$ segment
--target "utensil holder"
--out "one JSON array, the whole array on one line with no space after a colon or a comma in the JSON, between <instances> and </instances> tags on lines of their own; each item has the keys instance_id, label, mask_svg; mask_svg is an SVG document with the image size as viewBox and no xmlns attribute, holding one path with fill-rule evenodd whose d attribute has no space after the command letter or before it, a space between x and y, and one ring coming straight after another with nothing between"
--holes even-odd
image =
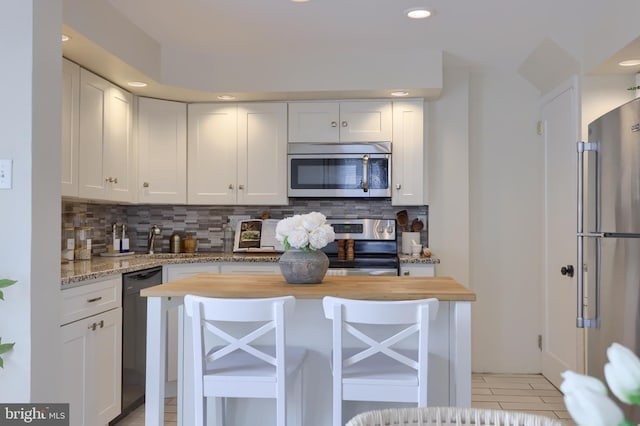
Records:
<instances>
[{"instance_id":1,"label":"utensil holder","mask_svg":"<svg viewBox=\"0 0 640 426\"><path fill-rule=\"evenodd\" d=\"M402 232L402 253L408 255L412 254L412 249L413 243L420 245L420 232Z\"/></svg>"}]
</instances>

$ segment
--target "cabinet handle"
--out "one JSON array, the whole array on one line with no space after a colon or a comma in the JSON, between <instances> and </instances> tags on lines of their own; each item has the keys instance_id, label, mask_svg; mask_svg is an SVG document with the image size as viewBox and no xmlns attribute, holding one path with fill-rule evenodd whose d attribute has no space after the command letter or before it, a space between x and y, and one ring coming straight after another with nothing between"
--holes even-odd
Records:
<instances>
[{"instance_id":1,"label":"cabinet handle","mask_svg":"<svg viewBox=\"0 0 640 426\"><path fill-rule=\"evenodd\" d=\"M144 182L143 185L144 188L147 188L151 185L147 182Z\"/></svg>"},{"instance_id":2,"label":"cabinet handle","mask_svg":"<svg viewBox=\"0 0 640 426\"><path fill-rule=\"evenodd\" d=\"M346 121L342 121L342 127L348 127L348 122Z\"/></svg>"},{"instance_id":3,"label":"cabinet handle","mask_svg":"<svg viewBox=\"0 0 640 426\"><path fill-rule=\"evenodd\" d=\"M110 177L106 177L108 178L105 178L105 182L112 182L113 180L114 179Z\"/></svg>"},{"instance_id":4,"label":"cabinet handle","mask_svg":"<svg viewBox=\"0 0 640 426\"><path fill-rule=\"evenodd\" d=\"M101 295L100 297L98 297L90 299L87 300L87 303L91 303L96 302L102 299Z\"/></svg>"},{"instance_id":5,"label":"cabinet handle","mask_svg":"<svg viewBox=\"0 0 640 426\"><path fill-rule=\"evenodd\" d=\"M113 178L113 183L117 184L118 182L117 176L116 178Z\"/></svg>"},{"instance_id":6,"label":"cabinet handle","mask_svg":"<svg viewBox=\"0 0 640 426\"><path fill-rule=\"evenodd\" d=\"M401 189L401 184L396 184L396 189L399 190Z\"/></svg>"},{"instance_id":7,"label":"cabinet handle","mask_svg":"<svg viewBox=\"0 0 640 426\"><path fill-rule=\"evenodd\" d=\"M244 190L244 185L240 185L238 186L239 190Z\"/></svg>"},{"instance_id":8,"label":"cabinet handle","mask_svg":"<svg viewBox=\"0 0 640 426\"><path fill-rule=\"evenodd\" d=\"M233 184L229 184L228 187L228 189L233 190L234 189Z\"/></svg>"},{"instance_id":9,"label":"cabinet handle","mask_svg":"<svg viewBox=\"0 0 640 426\"><path fill-rule=\"evenodd\" d=\"M408 276L410 275L410 271L404 271L403 274L404 276Z\"/></svg>"},{"instance_id":10,"label":"cabinet handle","mask_svg":"<svg viewBox=\"0 0 640 426\"><path fill-rule=\"evenodd\" d=\"M97 327L97 324L94 322L92 325L88 326L88 330L89 329L93 331L95 331Z\"/></svg>"},{"instance_id":11,"label":"cabinet handle","mask_svg":"<svg viewBox=\"0 0 640 426\"><path fill-rule=\"evenodd\" d=\"M100 328L103 328L104 326L104 320L101 320L99 324Z\"/></svg>"},{"instance_id":12,"label":"cabinet handle","mask_svg":"<svg viewBox=\"0 0 640 426\"><path fill-rule=\"evenodd\" d=\"M332 121L331 123L331 127L335 127L334 128L338 126L336 125L338 125L336 121Z\"/></svg>"}]
</instances>

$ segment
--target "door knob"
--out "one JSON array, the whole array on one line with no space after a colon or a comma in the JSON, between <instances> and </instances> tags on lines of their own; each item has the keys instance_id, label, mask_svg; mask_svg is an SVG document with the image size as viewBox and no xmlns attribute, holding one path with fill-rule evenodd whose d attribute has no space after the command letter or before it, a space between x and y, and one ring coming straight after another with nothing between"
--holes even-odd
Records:
<instances>
[{"instance_id":1,"label":"door knob","mask_svg":"<svg viewBox=\"0 0 640 426\"><path fill-rule=\"evenodd\" d=\"M561 269L561 274L565 276L573 277L574 275L574 269L573 265L566 265L568 266L563 266Z\"/></svg>"}]
</instances>

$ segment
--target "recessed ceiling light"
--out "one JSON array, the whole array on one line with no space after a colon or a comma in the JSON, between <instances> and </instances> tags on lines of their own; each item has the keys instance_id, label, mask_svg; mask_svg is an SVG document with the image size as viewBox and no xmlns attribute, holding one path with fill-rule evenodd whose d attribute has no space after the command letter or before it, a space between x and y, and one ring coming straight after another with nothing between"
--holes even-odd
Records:
<instances>
[{"instance_id":1,"label":"recessed ceiling light","mask_svg":"<svg viewBox=\"0 0 640 426\"><path fill-rule=\"evenodd\" d=\"M220 95L216 97L221 100L234 100L235 98L235 96L231 95Z\"/></svg>"},{"instance_id":2,"label":"recessed ceiling light","mask_svg":"<svg viewBox=\"0 0 640 426\"><path fill-rule=\"evenodd\" d=\"M627 60L619 62L619 65L625 67L629 67L636 66L640 65L640 59L633 59L631 60Z\"/></svg>"},{"instance_id":3,"label":"recessed ceiling light","mask_svg":"<svg viewBox=\"0 0 640 426\"><path fill-rule=\"evenodd\" d=\"M127 84L132 87L146 87L147 85L147 83L139 81L131 81L127 83Z\"/></svg>"},{"instance_id":4,"label":"recessed ceiling light","mask_svg":"<svg viewBox=\"0 0 640 426\"><path fill-rule=\"evenodd\" d=\"M428 17L431 16L432 12L424 8L420 7L415 7L417 8L412 8L405 11L407 16L410 18L415 19L423 19Z\"/></svg>"},{"instance_id":5,"label":"recessed ceiling light","mask_svg":"<svg viewBox=\"0 0 640 426\"><path fill-rule=\"evenodd\" d=\"M390 93L392 94L390 95L397 97L401 97L408 96L409 94L409 92L405 91L395 91Z\"/></svg>"},{"instance_id":6,"label":"recessed ceiling light","mask_svg":"<svg viewBox=\"0 0 640 426\"><path fill-rule=\"evenodd\" d=\"M62 42L65 42L71 39L70 38L68 35L62 34L61 38Z\"/></svg>"}]
</instances>

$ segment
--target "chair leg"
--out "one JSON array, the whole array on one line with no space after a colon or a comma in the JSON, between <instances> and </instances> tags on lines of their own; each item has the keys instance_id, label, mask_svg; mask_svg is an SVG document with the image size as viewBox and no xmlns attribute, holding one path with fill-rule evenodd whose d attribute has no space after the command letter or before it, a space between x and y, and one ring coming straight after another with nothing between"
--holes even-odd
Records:
<instances>
[{"instance_id":1,"label":"chair leg","mask_svg":"<svg viewBox=\"0 0 640 426\"><path fill-rule=\"evenodd\" d=\"M225 406L225 399L221 397L215 397L214 400L214 424L217 426L224 426L225 409L224 404Z\"/></svg>"},{"instance_id":2,"label":"chair leg","mask_svg":"<svg viewBox=\"0 0 640 426\"><path fill-rule=\"evenodd\" d=\"M289 411L294 414L289 418L293 420L289 423L292 425L301 426L303 425L303 399L302 395L303 391L302 384L303 386L303 373L301 368L294 379L294 385L292 388L292 393L293 393Z\"/></svg>"},{"instance_id":3,"label":"chair leg","mask_svg":"<svg viewBox=\"0 0 640 426\"><path fill-rule=\"evenodd\" d=\"M287 420L286 416L287 412L286 395L286 391L284 395L279 395L276 398L276 415L277 423L276 421L277 426L287 426Z\"/></svg>"},{"instance_id":4,"label":"chair leg","mask_svg":"<svg viewBox=\"0 0 640 426\"><path fill-rule=\"evenodd\" d=\"M333 406L332 410L333 414L333 426L343 426L342 415L342 393L341 378L338 382L334 377L333 382Z\"/></svg>"},{"instance_id":5,"label":"chair leg","mask_svg":"<svg viewBox=\"0 0 640 426\"><path fill-rule=\"evenodd\" d=\"M205 421L206 399L205 397L197 398L196 396L194 407L194 424L197 425L205 426ZM198 404L198 400L200 401Z\"/></svg>"}]
</instances>

